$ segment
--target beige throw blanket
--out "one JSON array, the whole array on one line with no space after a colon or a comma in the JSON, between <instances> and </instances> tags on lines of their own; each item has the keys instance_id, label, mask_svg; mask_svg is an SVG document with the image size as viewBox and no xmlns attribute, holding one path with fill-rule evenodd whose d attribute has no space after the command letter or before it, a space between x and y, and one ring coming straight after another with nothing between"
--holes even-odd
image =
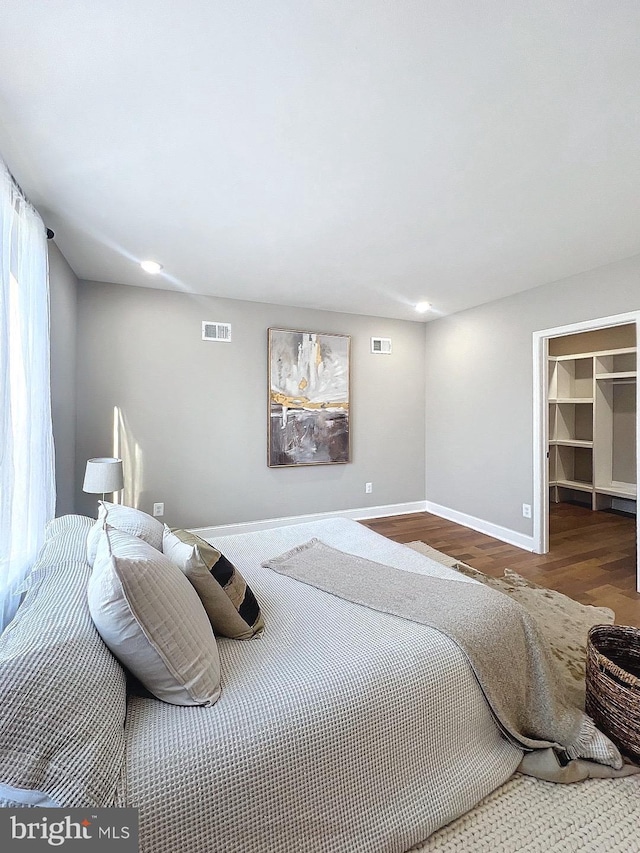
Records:
<instances>
[{"instance_id":1,"label":"beige throw blanket","mask_svg":"<svg viewBox=\"0 0 640 853\"><path fill-rule=\"evenodd\" d=\"M624 764L617 749L582 711L567 702L562 683L547 645L527 611L511 598L484 585L442 579L401 570L339 551L314 538L307 543L263 563L265 567L352 602L425 625L444 633L457 644L466 656L498 724L506 737L525 751L520 771L552 781L571 782L591 776L625 775L638 769Z\"/></svg>"}]
</instances>

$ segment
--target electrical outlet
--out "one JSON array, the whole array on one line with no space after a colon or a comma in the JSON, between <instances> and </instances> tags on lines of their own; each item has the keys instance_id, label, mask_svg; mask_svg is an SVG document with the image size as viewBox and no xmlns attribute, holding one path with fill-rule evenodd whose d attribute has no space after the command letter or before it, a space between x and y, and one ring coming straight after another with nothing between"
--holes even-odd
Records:
<instances>
[{"instance_id":1,"label":"electrical outlet","mask_svg":"<svg viewBox=\"0 0 640 853\"><path fill-rule=\"evenodd\" d=\"M372 493L373 488L373 484L370 482L366 483L365 484L365 493L368 494Z\"/></svg>"},{"instance_id":2,"label":"electrical outlet","mask_svg":"<svg viewBox=\"0 0 640 853\"><path fill-rule=\"evenodd\" d=\"M164 515L164 502L153 503L153 517L160 517Z\"/></svg>"},{"instance_id":3,"label":"electrical outlet","mask_svg":"<svg viewBox=\"0 0 640 853\"><path fill-rule=\"evenodd\" d=\"M523 503L522 508L522 513L523 517L527 518L531 518L532 516L532 510L531 505Z\"/></svg>"}]
</instances>

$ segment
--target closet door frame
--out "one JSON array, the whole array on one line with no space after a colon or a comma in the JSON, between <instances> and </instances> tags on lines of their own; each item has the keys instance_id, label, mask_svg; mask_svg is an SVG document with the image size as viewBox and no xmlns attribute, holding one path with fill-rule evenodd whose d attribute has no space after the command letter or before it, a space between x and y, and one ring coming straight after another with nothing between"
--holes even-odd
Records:
<instances>
[{"instance_id":1,"label":"closet door frame","mask_svg":"<svg viewBox=\"0 0 640 853\"><path fill-rule=\"evenodd\" d=\"M546 554L549 550L549 482L547 458L548 442L548 404L549 392L547 379L549 339L561 336L634 323L636 327L636 347L640 341L640 310L533 332L533 540L535 553ZM640 486L640 407L636 406L636 450L637 482ZM640 518L637 512L636 517L637 530L636 537L636 588L640 592Z\"/></svg>"}]
</instances>

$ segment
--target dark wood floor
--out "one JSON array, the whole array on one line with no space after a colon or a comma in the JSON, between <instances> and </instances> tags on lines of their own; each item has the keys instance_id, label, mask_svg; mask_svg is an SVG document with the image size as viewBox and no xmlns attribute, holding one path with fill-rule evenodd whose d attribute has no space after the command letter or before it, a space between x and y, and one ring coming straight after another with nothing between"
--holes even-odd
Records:
<instances>
[{"instance_id":1,"label":"dark wood floor","mask_svg":"<svg viewBox=\"0 0 640 853\"><path fill-rule=\"evenodd\" d=\"M394 540L404 543L419 540L492 576L501 577L505 568L510 568L540 585L557 590L583 603L610 607L616 612L616 623L640 626L640 596L636 591L636 523L634 517L602 511L596 512L571 504L552 504L550 522L550 552L546 555L533 554L428 513L420 513L363 521L366 526Z\"/></svg>"}]
</instances>

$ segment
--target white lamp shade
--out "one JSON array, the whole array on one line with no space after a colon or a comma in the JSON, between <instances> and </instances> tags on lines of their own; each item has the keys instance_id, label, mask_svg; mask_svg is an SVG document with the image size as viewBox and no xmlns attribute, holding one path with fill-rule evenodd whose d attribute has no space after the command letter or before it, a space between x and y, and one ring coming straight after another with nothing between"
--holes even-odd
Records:
<instances>
[{"instance_id":1,"label":"white lamp shade","mask_svg":"<svg viewBox=\"0 0 640 853\"><path fill-rule=\"evenodd\" d=\"M122 459L102 457L87 460L83 487L83 491L94 494L115 492L120 490L124 487Z\"/></svg>"}]
</instances>

